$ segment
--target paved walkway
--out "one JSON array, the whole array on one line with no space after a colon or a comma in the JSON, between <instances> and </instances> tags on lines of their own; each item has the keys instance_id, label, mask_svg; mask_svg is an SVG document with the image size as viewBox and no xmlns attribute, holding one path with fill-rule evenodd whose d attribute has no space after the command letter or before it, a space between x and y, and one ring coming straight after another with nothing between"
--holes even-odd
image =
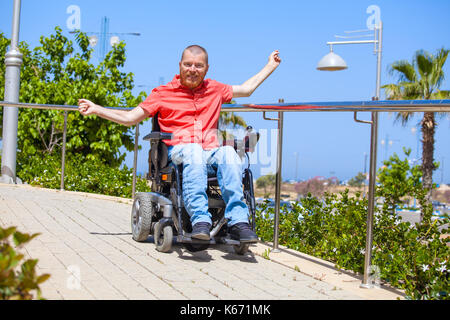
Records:
<instances>
[{"instance_id":1,"label":"paved walkway","mask_svg":"<svg viewBox=\"0 0 450 320\"><path fill-rule=\"evenodd\" d=\"M132 240L130 230L131 200L106 196L38 188L22 185L0 184L0 226L17 226L20 232L42 233L24 247L26 256L39 259L37 267L38 274L51 273L50 279L41 285L43 298L52 299L236 299L296 299L313 300L384 299L395 299L402 296L401 292L382 289L359 289L361 279L349 274L338 272L331 263L283 248L280 253L265 255L271 247L261 243L251 246L249 252L243 256L236 255L230 246L214 246L202 252L191 253L179 244L174 244L172 253L161 253L156 250L151 236L147 242L139 243Z\"/></svg>"}]
</instances>

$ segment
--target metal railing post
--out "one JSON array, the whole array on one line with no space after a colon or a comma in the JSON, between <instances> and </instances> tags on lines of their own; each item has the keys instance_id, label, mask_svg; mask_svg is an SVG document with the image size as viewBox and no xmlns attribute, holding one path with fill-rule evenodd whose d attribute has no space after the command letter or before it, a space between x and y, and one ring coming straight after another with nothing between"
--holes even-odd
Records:
<instances>
[{"instance_id":1,"label":"metal railing post","mask_svg":"<svg viewBox=\"0 0 450 320\"><path fill-rule=\"evenodd\" d=\"M22 59L23 56L18 49L19 40L20 18L20 14L21 4L20 0L14 0L13 10L11 43L9 51L5 55L5 87L4 100L10 102L19 102L20 78L20 71L23 60ZM18 119L18 108L4 106L3 109L3 134L2 149L1 172L0 181L6 183L16 183L16 163L17 141Z\"/></svg>"},{"instance_id":2,"label":"metal railing post","mask_svg":"<svg viewBox=\"0 0 450 320\"><path fill-rule=\"evenodd\" d=\"M373 288L374 286L370 278L372 252L374 215L375 205L376 172L377 152L378 128L378 112L372 112L370 158L369 179L368 210L366 232L365 260L364 265L364 273L363 280L359 287L366 288ZM376 83L376 95L373 100L378 101L380 97L381 77L382 42L382 23L381 20L379 26L375 28L378 29L378 49L376 50L377 54Z\"/></svg>"},{"instance_id":3,"label":"metal railing post","mask_svg":"<svg viewBox=\"0 0 450 320\"><path fill-rule=\"evenodd\" d=\"M368 213L367 217L365 254L364 267L364 274L363 281L359 287L366 288L373 288L373 285L369 279L370 275L372 253L373 233L374 210L375 208L375 193L376 171L377 147L378 112L372 112L371 136L370 155L369 183L368 200Z\"/></svg>"},{"instance_id":4,"label":"metal railing post","mask_svg":"<svg viewBox=\"0 0 450 320\"><path fill-rule=\"evenodd\" d=\"M283 130L283 111L278 111L278 119L268 118L265 116L265 112L263 112L263 118L266 120L274 120L278 122L278 132L277 155L276 180L275 187L275 203L274 226L274 233L273 248L272 252L276 253L281 251L278 249L279 243L279 226L280 204L281 187L282 177L282 152ZM284 103L284 99L279 99L278 103Z\"/></svg>"},{"instance_id":5,"label":"metal railing post","mask_svg":"<svg viewBox=\"0 0 450 320\"><path fill-rule=\"evenodd\" d=\"M64 186L65 170L65 161L66 145L67 125L67 119L68 113L66 109L64 112L64 122L63 135L62 150L62 154L61 173L61 182L60 189L63 190L64 190Z\"/></svg>"},{"instance_id":6,"label":"metal railing post","mask_svg":"<svg viewBox=\"0 0 450 320\"><path fill-rule=\"evenodd\" d=\"M139 128L139 123L136 124L135 137L134 155L133 164L133 172L132 191L132 196L133 200L135 198L136 188L136 182L137 166L138 148Z\"/></svg>"},{"instance_id":7,"label":"metal railing post","mask_svg":"<svg viewBox=\"0 0 450 320\"><path fill-rule=\"evenodd\" d=\"M273 248L272 252L280 252L278 247L279 245L279 227L280 205L281 196L280 198L281 191L282 173L282 150L283 132L283 128L284 114L281 110L278 114L278 133L277 156L277 166L276 179L275 202L275 206L274 229L274 237Z\"/></svg>"}]
</instances>

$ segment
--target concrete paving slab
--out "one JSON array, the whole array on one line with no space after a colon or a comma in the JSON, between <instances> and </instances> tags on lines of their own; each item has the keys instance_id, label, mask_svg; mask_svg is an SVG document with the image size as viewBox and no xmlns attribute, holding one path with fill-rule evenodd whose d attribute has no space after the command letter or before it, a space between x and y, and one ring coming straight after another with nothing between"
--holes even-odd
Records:
<instances>
[{"instance_id":1,"label":"concrete paving slab","mask_svg":"<svg viewBox=\"0 0 450 320\"><path fill-rule=\"evenodd\" d=\"M172 252L162 253L156 251L152 236L145 242L134 242L131 237L130 219L132 200L108 196L33 187L26 185L16 185L0 184L0 222L2 226L18 225L20 232L41 232L39 236L26 246L26 255L39 259L38 272L52 274L49 281L42 285L42 295L49 299L162 299L169 300L210 299L215 300L248 299L347 300L370 299L395 299L403 296L401 291L389 288L373 289L359 289L360 276L336 270L331 263L282 247L279 253L269 253L269 259L264 258L272 244L259 243L250 246L249 252L242 256L237 255L231 246L213 246L204 251L192 253L179 244L174 243Z\"/></svg>"}]
</instances>

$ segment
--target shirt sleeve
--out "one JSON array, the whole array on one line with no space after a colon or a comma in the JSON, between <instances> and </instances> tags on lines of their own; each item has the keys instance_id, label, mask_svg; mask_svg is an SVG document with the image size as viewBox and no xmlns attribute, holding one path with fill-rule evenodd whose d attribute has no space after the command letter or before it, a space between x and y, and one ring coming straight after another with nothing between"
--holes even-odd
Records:
<instances>
[{"instance_id":1,"label":"shirt sleeve","mask_svg":"<svg viewBox=\"0 0 450 320\"><path fill-rule=\"evenodd\" d=\"M138 105L140 107L149 114L149 117L152 117L158 112L160 104L160 96L157 90L153 89L150 95L142 102Z\"/></svg>"},{"instance_id":2,"label":"shirt sleeve","mask_svg":"<svg viewBox=\"0 0 450 320\"><path fill-rule=\"evenodd\" d=\"M222 84L222 94L223 98L222 98L224 103L227 103L231 101L233 96L233 90L231 85L226 84Z\"/></svg>"}]
</instances>

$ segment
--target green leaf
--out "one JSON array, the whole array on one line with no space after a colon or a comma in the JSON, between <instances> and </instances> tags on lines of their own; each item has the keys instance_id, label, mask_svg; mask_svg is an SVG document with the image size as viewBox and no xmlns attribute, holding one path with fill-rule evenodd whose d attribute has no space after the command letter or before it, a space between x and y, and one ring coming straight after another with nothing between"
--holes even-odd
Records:
<instances>
[{"instance_id":1,"label":"green leaf","mask_svg":"<svg viewBox=\"0 0 450 320\"><path fill-rule=\"evenodd\" d=\"M44 274L40 276L39 275L36 281L38 285L39 284L40 284L48 280L51 276L50 274Z\"/></svg>"},{"instance_id":2,"label":"green leaf","mask_svg":"<svg viewBox=\"0 0 450 320\"><path fill-rule=\"evenodd\" d=\"M0 227L0 240L4 240L6 239L16 231L16 227L10 227L6 229L4 229Z\"/></svg>"}]
</instances>

